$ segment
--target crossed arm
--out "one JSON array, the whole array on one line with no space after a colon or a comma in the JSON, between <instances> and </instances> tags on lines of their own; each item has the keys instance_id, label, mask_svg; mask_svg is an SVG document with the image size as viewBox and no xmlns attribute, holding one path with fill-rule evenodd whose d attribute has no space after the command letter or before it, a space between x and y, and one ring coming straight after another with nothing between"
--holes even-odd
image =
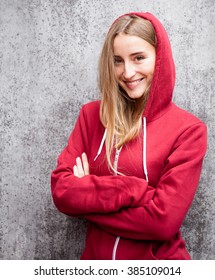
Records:
<instances>
[{"instance_id":1,"label":"crossed arm","mask_svg":"<svg viewBox=\"0 0 215 280\"><path fill-rule=\"evenodd\" d=\"M55 204L60 211L68 215L82 215L87 219L113 234L129 238L142 239L167 240L179 229L194 196L199 179L202 163L206 149L206 127L199 123L186 130L178 138L173 153L169 155L167 162L156 188L149 185L143 178L139 178L132 176L109 176L99 177L90 173L87 155L83 153L88 143L83 143L83 145L78 145L82 138L75 136L75 132L71 136L68 147L63 151L59 159L58 167L52 174L52 193ZM78 146L78 150L74 149Z\"/></svg>"}]
</instances>

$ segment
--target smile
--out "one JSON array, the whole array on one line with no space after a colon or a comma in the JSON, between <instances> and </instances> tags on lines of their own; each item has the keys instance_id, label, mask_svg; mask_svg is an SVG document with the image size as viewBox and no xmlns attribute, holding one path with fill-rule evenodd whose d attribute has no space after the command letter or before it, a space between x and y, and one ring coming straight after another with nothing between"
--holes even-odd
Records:
<instances>
[{"instance_id":1,"label":"smile","mask_svg":"<svg viewBox=\"0 0 215 280\"><path fill-rule=\"evenodd\" d=\"M127 86L129 89L134 89L138 84L139 86L139 83L144 79L143 78L133 81L124 81Z\"/></svg>"}]
</instances>

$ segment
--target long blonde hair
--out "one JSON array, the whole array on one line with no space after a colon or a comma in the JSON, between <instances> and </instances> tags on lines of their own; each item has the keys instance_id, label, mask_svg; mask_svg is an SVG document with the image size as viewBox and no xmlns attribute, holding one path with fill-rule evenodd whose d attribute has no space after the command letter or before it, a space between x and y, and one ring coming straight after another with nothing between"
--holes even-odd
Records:
<instances>
[{"instance_id":1,"label":"long blonde hair","mask_svg":"<svg viewBox=\"0 0 215 280\"><path fill-rule=\"evenodd\" d=\"M141 126L141 119L148 97L150 84L141 98L133 100L129 98L122 88L119 87L116 76L115 71L113 44L115 37L120 33L137 36L145 40L156 48L156 37L154 29L152 25L149 21L134 15L127 15L121 17L113 23L106 37L101 54L99 64L99 86L101 94L100 119L102 123L107 130L105 146L106 146L106 155L109 166L113 171L114 169L111 160L111 155L114 147L118 149L131 140L137 137L140 132Z\"/></svg>"}]
</instances>

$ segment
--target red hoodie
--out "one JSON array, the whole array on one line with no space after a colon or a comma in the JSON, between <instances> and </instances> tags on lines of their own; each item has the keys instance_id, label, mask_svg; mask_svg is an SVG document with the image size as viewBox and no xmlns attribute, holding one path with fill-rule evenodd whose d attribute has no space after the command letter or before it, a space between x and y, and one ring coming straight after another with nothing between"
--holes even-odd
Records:
<instances>
[{"instance_id":1,"label":"red hoodie","mask_svg":"<svg viewBox=\"0 0 215 280\"><path fill-rule=\"evenodd\" d=\"M53 200L59 211L71 216L80 216L86 218L89 222L85 249L80 259L95 259L99 260L118 259L191 259L180 233L180 228L196 192L207 144L207 132L205 124L193 115L177 107L172 101L172 96L175 80L175 69L168 37L161 23L151 13L133 13L152 22L157 35L156 64L149 97L143 116L143 130L138 138L123 146L120 152L115 150L115 157L118 171L127 176L121 176L112 174L105 159L105 129L100 122L99 113L100 101L95 101L83 106L67 146L59 156L57 168L52 172L51 183ZM90 175L79 178L73 175L73 167L76 163L76 158L81 156L84 151L87 155L90 167Z\"/></svg>"}]
</instances>

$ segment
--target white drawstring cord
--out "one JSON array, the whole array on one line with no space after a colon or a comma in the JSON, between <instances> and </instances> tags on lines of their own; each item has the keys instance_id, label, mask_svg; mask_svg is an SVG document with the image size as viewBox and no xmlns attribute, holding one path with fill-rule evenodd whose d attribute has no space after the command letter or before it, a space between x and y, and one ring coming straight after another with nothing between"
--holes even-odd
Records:
<instances>
[{"instance_id":1,"label":"white drawstring cord","mask_svg":"<svg viewBox=\"0 0 215 280\"><path fill-rule=\"evenodd\" d=\"M101 143L96 156L94 159L94 162L100 154L104 144L106 137L107 132L107 128L106 128L104 133L103 136Z\"/></svg>"},{"instance_id":2,"label":"white drawstring cord","mask_svg":"<svg viewBox=\"0 0 215 280\"><path fill-rule=\"evenodd\" d=\"M120 238L118 235L117 238L116 238L113 250L112 255L112 260L116 260L116 255L118 244L120 240Z\"/></svg>"},{"instance_id":3,"label":"white drawstring cord","mask_svg":"<svg viewBox=\"0 0 215 280\"><path fill-rule=\"evenodd\" d=\"M147 170L146 155L146 151L147 137L146 130L147 132L146 127L146 119L144 116L143 121L143 166L144 172L146 179L147 183L148 181L148 174Z\"/></svg>"}]
</instances>

